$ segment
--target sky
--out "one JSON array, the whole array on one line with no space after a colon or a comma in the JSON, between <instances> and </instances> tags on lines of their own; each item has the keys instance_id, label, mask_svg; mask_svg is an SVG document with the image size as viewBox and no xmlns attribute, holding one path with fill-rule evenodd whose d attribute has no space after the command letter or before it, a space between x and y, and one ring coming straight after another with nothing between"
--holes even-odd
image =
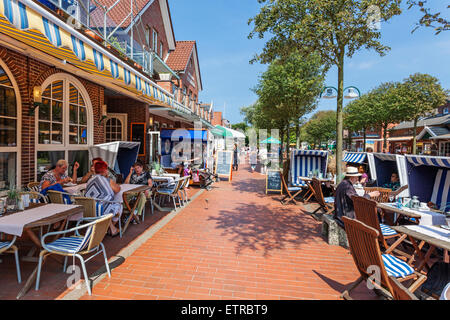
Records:
<instances>
[{"instance_id":1,"label":"sky","mask_svg":"<svg viewBox=\"0 0 450 320\"><path fill-rule=\"evenodd\" d=\"M176 40L196 40L203 86L203 90L199 95L199 100L206 103L213 102L213 110L224 112L224 117L232 123L242 122L243 117L240 113L240 107L251 105L258 97L250 90L256 86L259 76L267 69L267 65L249 63L253 56L261 52L266 39L247 39L253 25L248 25L248 20L259 12L260 5L257 0L169 0L171 14ZM408 9L402 4L403 13L387 22L381 24L381 43L392 48L385 56L381 57L373 50L362 49L351 58L346 58L344 72L344 86L356 86L364 94L383 82L392 81L400 81L417 72L429 74L438 78L443 87L450 90L450 31L435 35L433 28L420 28L413 33L414 25L422 16L417 8ZM429 2L432 8L442 12L444 17L450 17L450 11L444 7L447 1L436 0ZM316 110L336 110L336 100L321 99ZM337 87L337 69L332 67L327 74L325 85Z\"/></svg>"}]
</instances>

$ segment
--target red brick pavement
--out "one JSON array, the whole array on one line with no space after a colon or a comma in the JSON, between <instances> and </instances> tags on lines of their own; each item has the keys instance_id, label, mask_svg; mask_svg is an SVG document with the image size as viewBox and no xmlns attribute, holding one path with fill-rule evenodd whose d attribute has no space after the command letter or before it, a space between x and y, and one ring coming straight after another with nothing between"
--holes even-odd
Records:
<instances>
[{"instance_id":1,"label":"red brick pavement","mask_svg":"<svg viewBox=\"0 0 450 320\"><path fill-rule=\"evenodd\" d=\"M302 211L301 205L280 205L280 195L264 195L265 177L257 173L251 173L244 167L234 174L232 183L224 181L215 184L213 190L203 193L166 225L141 246L119 266L112 270L112 279L106 277L93 287L93 296L84 295L83 299L338 299L343 287L359 278L349 251L339 246L329 246L320 235L321 224ZM361 284L354 292L353 297L361 299L377 299L375 295Z\"/></svg>"}]
</instances>

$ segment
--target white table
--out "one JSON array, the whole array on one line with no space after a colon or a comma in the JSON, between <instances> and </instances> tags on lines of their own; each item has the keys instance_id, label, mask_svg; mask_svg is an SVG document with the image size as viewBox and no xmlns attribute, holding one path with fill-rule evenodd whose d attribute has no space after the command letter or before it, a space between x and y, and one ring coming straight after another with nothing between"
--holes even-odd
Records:
<instances>
[{"instance_id":1,"label":"white table","mask_svg":"<svg viewBox=\"0 0 450 320\"><path fill-rule=\"evenodd\" d=\"M86 189L87 183L83 183L75 186L65 187L62 188L68 193L76 195L76 194L80 194L80 191L84 189Z\"/></svg>"},{"instance_id":2,"label":"white table","mask_svg":"<svg viewBox=\"0 0 450 320\"><path fill-rule=\"evenodd\" d=\"M415 218L420 218L419 225L424 225L428 226L437 225L446 225L447 223L445 215L440 213L428 210L411 209L406 207L398 208L395 203L379 203L377 206L382 209L390 211L407 216Z\"/></svg>"}]
</instances>

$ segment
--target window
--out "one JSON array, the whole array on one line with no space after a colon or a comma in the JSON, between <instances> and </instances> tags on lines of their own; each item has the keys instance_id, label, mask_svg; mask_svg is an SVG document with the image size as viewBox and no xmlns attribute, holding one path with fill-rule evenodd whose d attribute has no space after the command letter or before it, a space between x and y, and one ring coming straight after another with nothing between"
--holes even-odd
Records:
<instances>
[{"instance_id":1,"label":"window","mask_svg":"<svg viewBox=\"0 0 450 320\"><path fill-rule=\"evenodd\" d=\"M160 54L159 54L162 59L163 57L163 42L160 42Z\"/></svg>"},{"instance_id":2,"label":"window","mask_svg":"<svg viewBox=\"0 0 450 320\"><path fill-rule=\"evenodd\" d=\"M115 118L111 118L107 120L106 125L105 131L106 135L106 142L121 141L123 140L122 133L122 123L120 119Z\"/></svg>"},{"instance_id":3,"label":"window","mask_svg":"<svg viewBox=\"0 0 450 320\"><path fill-rule=\"evenodd\" d=\"M87 147L92 144L92 121L88 113L91 109L88 95L81 83L75 78L66 74L55 74L47 79L43 84L42 105L36 110L37 118L36 135L37 145L36 150L37 178L39 182L41 176L60 159L66 159L69 163L69 169L68 174L72 174L72 166L76 160L80 165L78 172L78 176L84 175L89 169Z\"/></svg>"},{"instance_id":4,"label":"window","mask_svg":"<svg viewBox=\"0 0 450 320\"><path fill-rule=\"evenodd\" d=\"M446 156L446 157L450 156L450 142L441 142L440 147L440 156Z\"/></svg>"},{"instance_id":5,"label":"window","mask_svg":"<svg viewBox=\"0 0 450 320\"><path fill-rule=\"evenodd\" d=\"M145 29L145 44L147 48L150 48L151 39L150 36L150 28L147 26Z\"/></svg>"},{"instance_id":6,"label":"window","mask_svg":"<svg viewBox=\"0 0 450 320\"><path fill-rule=\"evenodd\" d=\"M15 88L8 74L2 66L4 64L0 64L0 190L6 190L13 186L17 186L19 177L17 176L19 163L16 161L20 158L18 156L20 140L17 132L17 128L20 128L19 117L20 112L18 110L19 105L17 101Z\"/></svg>"},{"instance_id":7,"label":"window","mask_svg":"<svg viewBox=\"0 0 450 320\"><path fill-rule=\"evenodd\" d=\"M157 47L158 39L158 35L155 29L153 29L153 40L152 47L155 53L156 52L157 54Z\"/></svg>"},{"instance_id":8,"label":"window","mask_svg":"<svg viewBox=\"0 0 450 320\"><path fill-rule=\"evenodd\" d=\"M443 114L448 114L449 113L448 108L449 107L447 107L443 109Z\"/></svg>"}]
</instances>

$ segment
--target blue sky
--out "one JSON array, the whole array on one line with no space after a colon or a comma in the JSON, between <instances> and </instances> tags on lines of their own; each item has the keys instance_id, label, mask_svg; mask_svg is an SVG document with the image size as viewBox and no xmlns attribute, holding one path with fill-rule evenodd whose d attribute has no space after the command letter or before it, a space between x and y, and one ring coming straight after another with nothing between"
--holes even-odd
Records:
<instances>
[{"instance_id":1,"label":"blue sky","mask_svg":"<svg viewBox=\"0 0 450 320\"><path fill-rule=\"evenodd\" d=\"M252 29L246 22L259 12L258 0L170 0L169 2L176 40L196 40L204 91L199 96L200 100L206 102L214 101L214 111L225 111L225 117L233 123L243 121L239 109L256 101L257 97L250 89L257 85L258 76L267 69L267 65L249 64L249 60L264 47L264 40L246 38ZM450 31L435 35L432 28L420 28L411 34L414 25L420 18L420 12L416 9L407 10L403 4L403 13L390 21L381 25L382 43L392 48L385 57L380 57L376 52L363 49L345 61L344 86L356 85L363 94L384 81L400 81L416 72L428 73L438 78L444 88L450 89ZM319 103L317 110L336 110L336 100L326 100L322 99ZM337 71L333 67L327 74L326 85L337 86ZM443 0L430 1L436 9L448 15Z\"/></svg>"}]
</instances>

